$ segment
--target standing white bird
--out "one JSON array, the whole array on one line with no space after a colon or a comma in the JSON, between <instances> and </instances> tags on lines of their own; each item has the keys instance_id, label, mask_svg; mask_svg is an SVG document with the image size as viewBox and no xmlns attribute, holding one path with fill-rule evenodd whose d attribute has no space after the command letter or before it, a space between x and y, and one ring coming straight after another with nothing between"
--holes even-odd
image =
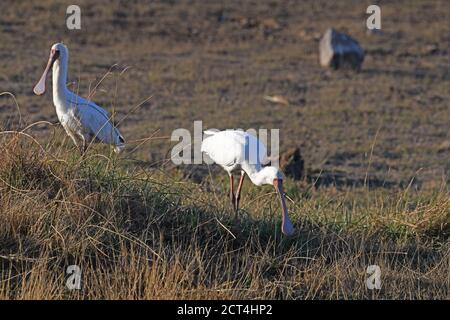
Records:
<instances>
[{"instance_id":1,"label":"standing white bird","mask_svg":"<svg viewBox=\"0 0 450 320\"><path fill-rule=\"evenodd\" d=\"M33 90L36 95L44 95L46 88L46 80L48 71L52 66L53 101L59 121L67 133L72 139L83 155L88 145L92 141L99 141L114 146L114 152L119 153L125 146L125 141L119 131L113 124L108 113L105 110L94 103L83 98L70 91L66 85L69 54L66 46L61 43L57 43L52 46L48 63L39 81L36 85Z\"/></svg>"},{"instance_id":2,"label":"standing white bird","mask_svg":"<svg viewBox=\"0 0 450 320\"><path fill-rule=\"evenodd\" d=\"M201 151L207 154L214 162L222 167L229 174L230 180L230 199L237 214L239 207L240 196L241 190L246 173L252 182L258 186L265 184L273 185L279 197L282 209L282 223L281 230L286 235L291 235L295 232L293 225L289 218L283 190L283 173L277 168L272 166L262 167L261 163L266 159L266 149L265 145L252 135L240 130L228 130L216 132L210 130L203 132L207 135L211 135L203 140L201 147ZM233 174L238 172L241 174L236 195L234 193L234 183Z\"/></svg>"}]
</instances>

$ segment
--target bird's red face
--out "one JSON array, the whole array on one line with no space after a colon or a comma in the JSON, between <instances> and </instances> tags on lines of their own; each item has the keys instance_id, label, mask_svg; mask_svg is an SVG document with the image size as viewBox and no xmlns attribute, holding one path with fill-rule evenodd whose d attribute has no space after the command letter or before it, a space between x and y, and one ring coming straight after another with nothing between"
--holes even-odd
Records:
<instances>
[{"instance_id":1,"label":"bird's red face","mask_svg":"<svg viewBox=\"0 0 450 320\"><path fill-rule=\"evenodd\" d=\"M282 209L282 232L286 235L291 236L294 232L294 228L288 216L288 212L287 207L285 201L285 195L283 189L283 180L281 179L274 179L273 181L273 185L279 197Z\"/></svg>"},{"instance_id":2,"label":"bird's red face","mask_svg":"<svg viewBox=\"0 0 450 320\"><path fill-rule=\"evenodd\" d=\"M42 95L45 93L46 89L46 80L48 72L53 65L54 62L58 59L60 54L59 50L52 48L50 54L48 62L46 67L40 79L33 89L33 92L37 95Z\"/></svg>"}]
</instances>

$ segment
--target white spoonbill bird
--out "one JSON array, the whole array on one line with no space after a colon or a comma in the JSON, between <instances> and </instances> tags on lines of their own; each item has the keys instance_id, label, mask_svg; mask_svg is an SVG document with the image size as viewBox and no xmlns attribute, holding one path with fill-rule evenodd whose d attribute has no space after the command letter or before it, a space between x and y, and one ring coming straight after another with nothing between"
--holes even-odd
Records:
<instances>
[{"instance_id":1,"label":"white spoonbill bird","mask_svg":"<svg viewBox=\"0 0 450 320\"><path fill-rule=\"evenodd\" d=\"M203 133L210 136L204 139L201 146L201 151L207 154L214 162L222 167L229 174L230 180L230 199L236 212L239 208L240 194L246 173L252 182L258 186L265 184L273 185L279 197L282 210L282 223L281 230L286 235L291 235L295 232L293 225L289 218L283 188L283 173L277 168L272 166L262 167L261 163L266 157L266 146L254 136L241 130L227 130L217 132L208 130ZM241 174L236 194L234 194L234 187L233 174L237 172Z\"/></svg>"},{"instance_id":2,"label":"white spoonbill bird","mask_svg":"<svg viewBox=\"0 0 450 320\"><path fill-rule=\"evenodd\" d=\"M125 147L125 141L119 131L113 124L108 113L105 110L94 103L83 98L70 91L66 85L69 54L66 46L61 43L56 43L51 48L48 63L39 81L35 86L33 90L36 95L44 95L46 88L46 80L48 71L52 68L53 101L59 121L80 151L83 154L91 141L99 141L108 144L113 145L116 153L118 153Z\"/></svg>"}]
</instances>

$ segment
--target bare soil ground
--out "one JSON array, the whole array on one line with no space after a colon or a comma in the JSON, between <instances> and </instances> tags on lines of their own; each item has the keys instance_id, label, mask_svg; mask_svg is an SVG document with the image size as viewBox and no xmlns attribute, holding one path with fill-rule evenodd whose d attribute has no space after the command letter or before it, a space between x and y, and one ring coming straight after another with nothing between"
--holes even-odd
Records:
<instances>
[{"instance_id":1,"label":"bare soil ground","mask_svg":"<svg viewBox=\"0 0 450 320\"><path fill-rule=\"evenodd\" d=\"M309 171L336 175L342 183L357 184L364 180L368 169L375 182L408 185L413 177L417 184L433 184L448 179L450 150L449 113L450 59L448 14L450 5L447 1L398 1L382 5L382 33L368 34L365 25L367 1L229 1L225 5L217 1L143 2L113 1L79 2L82 12L82 30L70 32L65 26L67 1L12 2L2 1L0 13L1 61L0 89L16 94L24 119L29 123L39 120L57 122L50 94L42 98L34 96L31 89L39 77L46 62L51 43L64 40L71 52L69 80L75 90L86 96L112 65L119 64L96 90L93 100L110 110L115 110L119 119L133 107L150 95L152 99L122 123L121 128L128 140L143 138L159 129L158 136L169 136L175 128L192 128L194 120L202 120L205 128L281 128L281 151L291 146L300 146ZM366 52L366 59L360 74L329 72L318 67L318 39L329 26L347 32L359 40ZM140 159L151 162L161 160L173 144L164 140L141 149ZM16 116L14 103L4 95L0 101L1 118L3 122ZM282 95L290 102L289 106L271 104L262 98L266 95Z\"/></svg>"}]
</instances>

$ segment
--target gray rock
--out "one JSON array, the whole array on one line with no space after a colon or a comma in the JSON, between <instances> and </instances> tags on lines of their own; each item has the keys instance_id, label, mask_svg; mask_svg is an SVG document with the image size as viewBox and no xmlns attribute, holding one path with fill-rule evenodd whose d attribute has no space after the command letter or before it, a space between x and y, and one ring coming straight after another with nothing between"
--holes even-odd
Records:
<instances>
[{"instance_id":1,"label":"gray rock","mask_svg":"<svg viewBox=\"0 0 450 320\"><path fill-rule=\"evenodd\" d=\"M358 71L360 70L364 59L364 51L356 40L345 34L343 34L331 28L326 31L321 40L319 46L320 64L324 67L336 69L345 68L351 68Z\"/></svg>"}]
</instances>

